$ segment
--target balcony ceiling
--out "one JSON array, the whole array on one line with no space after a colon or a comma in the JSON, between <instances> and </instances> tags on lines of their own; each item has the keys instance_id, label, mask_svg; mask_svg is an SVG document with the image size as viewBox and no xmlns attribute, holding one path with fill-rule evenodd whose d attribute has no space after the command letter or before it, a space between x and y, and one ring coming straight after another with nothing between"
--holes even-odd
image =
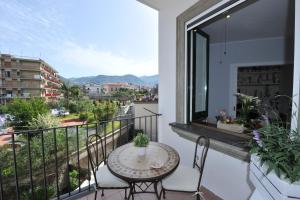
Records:
<instances>
[{"instance_id":1,"label":"balcony ceiling","mask_svg":"<svg viewBox=\"0 0 300 200\"><path fill-rule=\"evenodd\" d=\"M148 6L157 10L162 10L160 9L168 8L168 9L172 8L172 6L176 7L176 5L186 7L188 7L198 1L199 0L136 0Z\"/></svg>"},{"instance_id":2,"label":"balcony ceiling","mask_svg":"<svg viewBox=\"0 0 300 200\"><path fill-rule=\"evenodd\" d=\"M260 0L256 1L248 6L230 14L231 17L227 20L227 41L236 41L256 39L264 38L279 37L283 37L294 32L290 22L294 23L293 22L293 14L292 12L288 12L291 7L291 1L287 0ZM203 31L210 35L210 39L211 43L224 42L225 20L226 22L225 15L222 18L202 28Z\"/></svg>"}]
</instances>

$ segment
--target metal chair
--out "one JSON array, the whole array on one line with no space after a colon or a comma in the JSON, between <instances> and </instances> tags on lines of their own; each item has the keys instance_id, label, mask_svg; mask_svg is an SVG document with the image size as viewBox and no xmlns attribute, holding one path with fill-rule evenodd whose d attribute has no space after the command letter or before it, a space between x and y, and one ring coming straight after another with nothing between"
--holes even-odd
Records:
<instances>
[{"instance_id":1,"label":"metal chair","mask_svg":"<svg viewBox=\"0 0 300 200\"><path fill-rule=\"evenodd\" d=\"M105 153L105 149L106 147L104 146L102 137L97 134L93 134L88 137L86 143L88 151L88 156L89 162L91 166L92 172L94 176L95 182L95 200L97 199L97 193L100 188L102 191L102 195L100 196L104 196L104 189L124 189L125 191L125 200L127 197L127 189L129 189L129 184L123 180L115 176L111 173L107 167L106 162L107 164L107 159Z\"/></svg>"},{"instance_id":2,"label":"metal chair","mask_svg":"<svg viewBox=\"0 0 300 200\"><path fill-rule=\"evenodd\" d=\"M166 191L182 192L186 192L195 193L197 200L201 199L200 187L205 163L210 143L209 138L202 136L197 138L194 156L193 167L189 167L181 165L180 164L174 173L162 180L161 185L162 185L162 189L160 193L160 200L162 193L165 200L165 195ZM198 149L199 146L202 149Z\"/></svg>"}]
</instances>

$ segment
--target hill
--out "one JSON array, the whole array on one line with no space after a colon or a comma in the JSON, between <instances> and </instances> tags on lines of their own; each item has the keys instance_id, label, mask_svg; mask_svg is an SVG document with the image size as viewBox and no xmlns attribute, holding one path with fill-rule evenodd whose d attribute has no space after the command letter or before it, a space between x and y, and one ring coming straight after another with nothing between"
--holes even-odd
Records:
<instances>
[{"instance_id":1,"label":"hill","mask_svg":"<svg viewBox=\"0 0 300 200\"><path fill-rule=\"evenodd\" d=\"M87 83L93 83L100 84L107 83L124 82L131 83L137 85L154 86L152 85L158 84L158 75L149 76L145 76L139 77L129 74L128 75L118 76L99 75L95 76L91 76L74 78L70 78L68 79L64 78L61 80L68 81L73 84L83 85Z\"/></svg>"}]
</instances>

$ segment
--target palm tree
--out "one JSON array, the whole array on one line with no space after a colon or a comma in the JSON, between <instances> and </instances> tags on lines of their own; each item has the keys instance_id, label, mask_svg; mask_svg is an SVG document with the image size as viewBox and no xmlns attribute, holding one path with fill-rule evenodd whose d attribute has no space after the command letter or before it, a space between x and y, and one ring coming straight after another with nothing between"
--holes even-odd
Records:
<instances>
[{"instance_id":1,"label":"palm tree","mask_svg":"<svg viewBox=\"0 0 300 200\"><path fill-rule=\"evenodd\" d=\"M70 85L64 82L63 83L61 87L61 92L62 92L65 99L67 108L69 109L69 104L71 93L71 89Z\"/></svg>"}]
</instances>

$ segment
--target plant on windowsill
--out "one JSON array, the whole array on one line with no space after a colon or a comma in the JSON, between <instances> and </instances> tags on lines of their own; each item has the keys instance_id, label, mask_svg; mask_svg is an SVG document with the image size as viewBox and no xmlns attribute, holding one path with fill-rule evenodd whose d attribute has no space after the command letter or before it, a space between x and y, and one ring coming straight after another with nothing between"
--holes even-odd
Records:
<instances>
[{"instance_id":1,"label":"plant on windowsill","mask_svg":"<svg viewBox=\"0 0 300 200\"><path fill-rule=\"evenodd\" d=\"M263 126L263 122L265 121L264 117L261 112L262 107L261 102L261 100L257 97L252 96L243 94L241 93L237 93L236 95L237 99L240 103L241 107L239 110L239 114L236 120L238 124L243 124L247 129L252 131L252 130L260 128Z\"/></svg>"},{"instance_id":2,"label":"plant on windowsill","mask_svg":"<svg viewBox=\"0 0 300 200\"><path fill-rule=\"evenodd\" d=\"M227 113L223 110L222 109L217 117L216 115L217 123L217 128L225 130L239 133L243 133L244 132L244 128L243 124L240 124L231 117L227 115Z\"/></svg>"},{"instance_id":3,"label":"plant on windowsill","mask_svg":"<svg viewBox=\"0 0 300 200\"><path fill-rule=\"evenodd\" d=\"M134 146L138 147L138 152L139 150L138 155L140 156L144 156L146 153L146 147L148 146L149 142L149 138L146 134L142 133L138 133L134 139L133 140Z\"/></svg>"}]
</instances>

